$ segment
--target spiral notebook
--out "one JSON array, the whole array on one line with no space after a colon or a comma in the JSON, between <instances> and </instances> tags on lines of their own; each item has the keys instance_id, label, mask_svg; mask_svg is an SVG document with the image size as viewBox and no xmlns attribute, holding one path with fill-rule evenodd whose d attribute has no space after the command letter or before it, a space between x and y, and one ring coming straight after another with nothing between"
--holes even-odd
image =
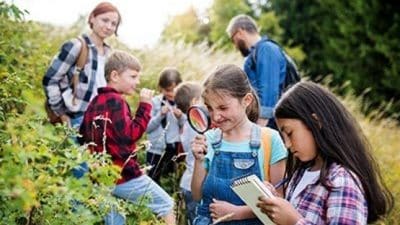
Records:
<instances>
[{"instance_id":1,"label":"spiral notebook","mask_svg":"<svg viewBox=\"0 0 400 225\"><path fill-rule=\"evenodd\" d=\"M254 174L248 176L239 178L233 181L231 187L236 194L251 208L253 212L257 217L257 218L263 222L263 224L272 225L274 224L269 218L266 214L262 213L260 209L256 205L260 196L271 197L273 198L274 196L268 188L266 188L262 181Z\"/></svg>"}]
</instances>

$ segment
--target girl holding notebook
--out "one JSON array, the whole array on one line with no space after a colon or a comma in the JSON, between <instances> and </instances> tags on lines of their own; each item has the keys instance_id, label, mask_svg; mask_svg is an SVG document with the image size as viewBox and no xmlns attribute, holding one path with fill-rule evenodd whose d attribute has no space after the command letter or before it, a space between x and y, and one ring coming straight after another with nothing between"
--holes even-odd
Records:
<instances>
[{"instance_id":1,"label":"girl holding notebook","mask_svg":"<svg viewBox=\"0 0 400 225\"><path fill-rule=\"evenodd\" d=\"M310 82L302 82L295 85L285 93L278 103L275 110L275 117L286 146L290 151L285 175L290 181L284 186L285 192L285 198L260 198L258 205L275 223L283 225L290 224L360 224L373 223L390 211L393 206L393 197L383 183L377 164L370 153L370 147L365 136L356 121L335 96L320 85Z\"/></svg>"},{"instance_id":2,"label":"girl holding notebook","mask_svg":"<svg viewBox=\"0 0 400 225\"><path fill-rule=\"evenodd\" d=\"M243 70L234 65L223 65L216 69L205 81L202 95L204 102L208 109L212 122L217 128L196 137L192 144L192 148L195 158L194 170L191 187L194 200L201 200L194 223L196 225L208 225L224 217L224 224L230 224L253 225L262 224L255 216L251 210L233 191L230 187L234 178L255 173L262 180L268 180L274 184L281 180L283 176L287 152L277 131L267 128L270 139L269 165L270 171L265 173L263 168L264 151L260 144L261 128L253 122L257 120L259 108L257 98Z\"/></svg>"}]
</instances>

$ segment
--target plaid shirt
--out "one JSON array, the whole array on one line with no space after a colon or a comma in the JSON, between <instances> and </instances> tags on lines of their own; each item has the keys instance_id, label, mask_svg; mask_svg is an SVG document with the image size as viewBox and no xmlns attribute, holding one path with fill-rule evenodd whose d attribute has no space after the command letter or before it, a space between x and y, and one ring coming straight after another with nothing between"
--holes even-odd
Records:
<instances>
[{"instance_id":1,"label":"plaid shirt","mask_svg":"<svg viewBox=\"0 0 400 225\"><path fill-rule=\"evenodd\" d=\"M307 186L291 203L304 218L298 221L295 225L310 224L367 224L368 212L367 202L365 198L361 183L355 174L350 172L340 165L334 163L330 167L327 178L328 184L332 184L332 189L330 190L321 185L318 181ZM298 182L302 177L304 170L295 174L288 187L286 194L286 199L290 199L295 187L293 184Z\"/></svg>"},{"instance_id":2,"label":"plaid shirt","mask_svg":"<svg viewBox=\"0 0 400 225\"><path fill-rule=\"evenodd\" d=\"M82 136L81 142L88 143L92 142L96 145L90 145L89 149L93 152L102 152L104 147L111 156L114 164L122 168L121 174L122 178L117 181L118 185L143 174L142 173L137 162L137 158L135 152L135 142L140 139L146 128L151 117L150 114L152 106L148 103L140 103L133 120L129 106L118 91L108 87L98 89L98 94L90 103L84 115L84 118L80 128L80 132ZM103 134L106 133L106 138L103 142ZM104 132L105 126L107 130Z\"/></svg>"},{"instance_id":3,"label":"plaid shirt","mask_svg":"<svg viewBox=\"0 0 400 225\"><path fill-rule=\"evenodd\" d=\"M98 68L98 52L96 47L87 35L82 35L82 37L88 45L88 59L83 71L79 75L79 83L76 92L76 104L72 104L73 94L71 83L72 76L75 69L75 65L82 46L81 42L76 38L68 41L63 44L58 54L53 59L42 81L43 86L51 109L59 115L66 114L71 115L84 113L90 101L96 94L97 87L96 82L96 74L98 69L105 69L103 68ZM110 51L110 47L104 43L104 48L106 51L106 55L108 55Z\"/></svg>"}]
</instances>

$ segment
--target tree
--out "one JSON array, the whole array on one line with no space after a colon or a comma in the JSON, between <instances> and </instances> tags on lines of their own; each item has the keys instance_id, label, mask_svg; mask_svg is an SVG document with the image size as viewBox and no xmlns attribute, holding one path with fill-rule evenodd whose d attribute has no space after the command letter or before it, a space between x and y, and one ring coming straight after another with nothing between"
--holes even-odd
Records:
<instances>
[{"instance_id":1,"label":"tree","mask_svg":"<svg viewBox=\"0 0 400 225\"><path fill-rule=\"evenodd\" d=\"M195 9L191 6L188 11L187 11L182 14L174 16L169 22L165 28L162 33L162 40L164 41L168 40L169 41L177 41L182 40L186 43L195 43L203 41L207 37L208 33L206 28L206 24L202 24L201 20Z\"/></svg>"},{"instance_id":2,"label":"tree","mask_svg":"<svg viewBox=\"0 0 400 225\"><path fill-rule=\"evenodd\" d=\"M350 80L350 87L355 90L356 95L369 91L365 96L370 105L369 110L383 104L393 101L392 113L400 111L400 69L398 65L400 58L400 42L398 38L400 31L400 4L388 1L369 0L339 1L331 0L319 1L305 0L301 1L283 0L274 0L272 6L277 13L282 16L282 25L285 31L284 36L285 41L292 40L293 45L302 44L307 55L304 65L312 78L318 80L320 75L332 74L333 85L340 85Z\"/></svg>"},{"instance_id":3,"label":"tree","mask_svg":"<svg viewBox=\"0 0 400 225\"><path fill-rule=\"evenodd\" d=\"M268 35L268 36L282 45L289 54L291 56L295 59L298 64L302 62L305 57L300 45L285 46L282 37L284 31L279 24L280 19L272 9L270 4L265 0L247 0L249 1L237 0L230 1L224 0L215 0L208 12L208 16L204 16L211 22L205 24L202 19L193 8L190 9L183 14L173 17L164 30L162 34L163 40L182 40L187 43L197 43L200 41L207 40L207 42L217 48L233 50L234 46L226 33L226 28L231 18L239 14L246 14L252 16L256 21L260 29L260 35Z\"/></svg>"},{"instance_id":4,"label":"tree","mask_svg":"<svg viewBox=\"0 0 400 225\"><path fill-rule=\"evenodd\" d=\"M210 18L210 22L211 30L209 38L210 38L210 42L214 44L218 47L228 46L228 47L232 48L229 38L226 33L226 28L231 18L239 14L251 14L251 9L247 2L242 0L214 0L213 4L209 11Z\"/></svg>"}]
</instances>

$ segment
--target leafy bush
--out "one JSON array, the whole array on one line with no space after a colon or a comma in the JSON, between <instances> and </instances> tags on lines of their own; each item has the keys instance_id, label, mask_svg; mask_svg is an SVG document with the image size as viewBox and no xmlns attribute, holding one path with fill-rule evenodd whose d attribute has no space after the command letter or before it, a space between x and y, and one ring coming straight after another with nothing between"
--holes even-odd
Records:
<instances>
[{"instance_id":1,"label":"leafy bush","mask_svg":"<svg viewBox=\"0 0 400 225\"><path fill-rule=\"evenodd\" d=\"M117 206L119 211L129 216L129 220L139 221L144 220L152 221L156 219L145 206L146 201L142 201L140 205L129 205L125 202L121 202L110 195L110 191L119 175L118 169L112 165L107 155L92 155L85 151L85 147L78 147L72 144L69 137L73 135L72 131L62 126L54 127L46 123L43 107L44 98L42 93L41 80L45 70L60 44L61 37L45 34L54 33L55 29L45 25L22 21L23 13L14 6L0 3L0 30L2 30L2 39L0 43L0 97L0 218L0 224L65 224L65 220L72 224L90 224L101 223L103 217L111 207ZM80 179L75 179L70 172L78 163L85 161L92 166L92 171ZM105 162L99 165L99 160Z\"/></svg>"},{"instance_id":2,"label":"leafy bush","mask_svg":"<svg viewBox=\"0 0 400 225\"><path fill-rule=\"evenodd\" d=\"M162 224L146 207L146 197L137 205L129 204L110 195L110 191L119 173L118 169L112 165L107 155L93 155L85 151L85 147L78 147L72 144L69 138L74 132L62 126L53 127L46 122L43 104L44 98L41 85L41 80L49 62L65 38L75 36L77 31L73 29L68 32L60 32L60 28L55 28L47 25L21 21L23 16L6 4L0 2L0 28L2 35L0 42L0 123L0 224L65 224L67 220L69 224L101 224L104 216L112 206L127 216L127 224ZM162 43L150 49L130 50L118 42L114 45L132 52L140 59L144 67L141 86L155 89L159 72L166 66L175 66L183 75L184 80L196 80L200 81L220 64L229 63L240 65L242 60L238 54L230 54L208 47L206 43L194 45L179 43ZM365 117L359 112L363 105L359 99L350 94L344 99L345 104L355 113L370 140L386 181L396 200L400 198L400 188L399 157L398 153L400 129L396 123L388 119L379 119L380 111ZM70 171L79 163L85 161L91 166L91 171L80 179L73 178ZM392 212L382 223L387 224L396 224L400 217L400 206L397 204ZM162 182L172 187L170 191L175 199L179 200L177 177ZM177 207L178 216L184 214L179 201ZM137 98L128 98L135 109ZM139 150L139 158L144 161L144 150ZM13 16L15 11L20 16ZM182 219L180 224L185 224Z\"/></svg>"}]
</instances>

